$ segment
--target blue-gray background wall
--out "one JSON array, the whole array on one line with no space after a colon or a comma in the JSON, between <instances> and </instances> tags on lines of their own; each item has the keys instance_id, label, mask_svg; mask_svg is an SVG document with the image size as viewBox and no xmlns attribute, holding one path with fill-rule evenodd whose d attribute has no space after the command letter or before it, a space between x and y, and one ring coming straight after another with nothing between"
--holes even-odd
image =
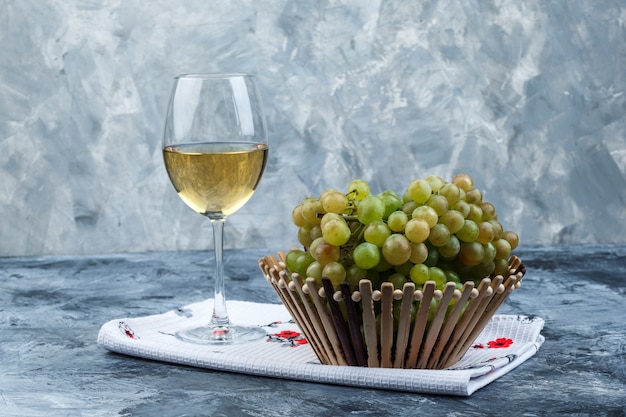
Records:
<instances>
[{"instance_id":1,"label":"blue-gray background wall","mask_svg":"<svg viewBox=\"0 0 626 417\"><path fill-rule=\"evenodd\" d=\"M458 172L470 172L488 200L494 203L506 228L518 231L524 244L626 243L626 8L622 0L543 1L539 0L310 1L306 0L173 1L0 0L0 256L211 248L210 223L186 207L172 189L162 165L160 139L166 103L173 76L185 72L247 71L258 75L271 133L271 154L267 171L254 198L226 224L227 248L287 248L296 242L290 211L304 196L332 187L343 189L354 178L366 178L376 192L389 188L401 192L413 178L440 175L448 180Z\"/></svg>"}]
</instances>

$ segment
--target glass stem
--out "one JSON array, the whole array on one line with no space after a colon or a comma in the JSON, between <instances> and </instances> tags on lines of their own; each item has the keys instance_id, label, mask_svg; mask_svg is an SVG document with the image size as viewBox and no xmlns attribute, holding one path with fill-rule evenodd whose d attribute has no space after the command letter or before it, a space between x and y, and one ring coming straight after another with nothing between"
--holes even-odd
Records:
<instances>
[{"instance_id":1,"label":"glass stem","mask_svg":"<svg viewBox=\"0 0 626 417\"><path fill-rule=\"evenodd\" d=\"M223 247L225 218L219 218L217 219L211 219L214 241L215 263L215 268L216 274L214 292L214 303L213 312L211 320L211 325L214 327L228 326L229 320L226 305L224 287Z\"/></svg>"}]
</instances>

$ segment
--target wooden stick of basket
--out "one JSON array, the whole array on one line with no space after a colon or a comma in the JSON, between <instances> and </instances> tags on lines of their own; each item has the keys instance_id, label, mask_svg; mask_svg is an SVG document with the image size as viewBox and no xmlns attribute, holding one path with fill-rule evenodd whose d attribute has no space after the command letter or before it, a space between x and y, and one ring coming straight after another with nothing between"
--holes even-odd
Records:
<instances>
[{"instance_id":1,"label":"wooden stick of basket","mask_svg":"<svg viewBox=\"0 0 626 417\"><path fill-rule=\"evenodd\" d=\"M295 273L289 274L285 266L285 252L280 252L277 258L269 254L258 261L264 275L276 292L309 342L322 364L393 368L443 369L453 365L460 360L500 306L514 289L519 288L525 269L520 259L514 256L510 259L508 275L484 278L476 287L473 281L467 281L459 291L454 283L447 283L443 290L438 290L432 281L427 282L421 290L416 290L414 283L405 283L402 289L395 289L391 283L383 283L380 290L374 290L370 280L360 280L358 291L352 291L347 283L342 283L337 291L328 279L323 279L320 287L314 278L304 278Z\"/></svg>"}]
</instances>

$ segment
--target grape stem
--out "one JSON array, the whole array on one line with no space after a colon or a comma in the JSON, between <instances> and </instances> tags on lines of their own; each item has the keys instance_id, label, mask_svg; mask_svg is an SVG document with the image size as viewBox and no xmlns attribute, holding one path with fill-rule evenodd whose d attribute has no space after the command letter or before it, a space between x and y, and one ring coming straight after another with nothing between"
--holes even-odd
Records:
<instances>
[{"instance_id":1,"label":"grape stem","mask_svg":"<svg viewBox=\"0 0 626 417\"><path fill-rule=\"evenodd\" d=\"M353 249L356 244L361 241L365 230L365 225L360 224L358 228L352 233L350 238L348 242L342 246L343 259L347 259L350 255ZM351 216L355 218L352 220L356 220L356 216ZM343 216L346 217L351 217L349 216Z\"/></svg>"}]
</instances>

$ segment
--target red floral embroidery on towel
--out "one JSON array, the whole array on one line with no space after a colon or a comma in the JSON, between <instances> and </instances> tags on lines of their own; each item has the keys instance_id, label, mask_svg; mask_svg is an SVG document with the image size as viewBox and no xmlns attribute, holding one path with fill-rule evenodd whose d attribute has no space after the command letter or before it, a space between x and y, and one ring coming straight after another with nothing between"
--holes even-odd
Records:
<instances>
[{"instance_id":1,"label":"red floral embroidery on towel","mask_svg":"<svg viewBox=\"0 0 626 417\"><path fill-rule=\"evenodd\" d=\"M118 322L118 327L123 334L132 339L139 339L139 338L130 327L129 325L122 321Z\"/></svg>"},{"instance_id":2,"label":"red floral embroidery on towel","mask_svg":"<svg viewBox=\"0 0 626 417\"><path fill-rule=\"evenodd\" d=\"M300 333L290 330L284 330L279 333L276 333L275 336L282 338L288 339L292 338L296 338L300 336Z\"/></svg>"},{"instance_id":3,"label":"red floral embroidery on towel","mask_svg":"<svg viewBox=\"0 0 626 417\"><path fill-rule=\"evenodd\" d=\"M284 330L280 332L273 334L268 334L268 341L272 341L284 343L289 344L287 345L291 347L295 347L298 345L302 345L308 343L305 337L298 332L290 330Z\"/></svg>"},{"instance_id":4,"label":"red floral embroidery on towel","mask_svg":"<svg viewBox=\"0 0 626 417\"><path fill-rule=\"evenodd\" d=\"M509 338L498 338L496 339L488 342L489 349L490 348L508 348L512 343L513 345L513 340Z\"/></svg>"},{"instance_id":5,"label":"red floral embroidery on towel","mask_svg":"<svg viewBox=\"0 0 626 417\"><path fill-rule=\"evenodd\" d=\"M494 340L488 342L487 345L488 348L508 348L512 343L513 345L513 340L509 338L503 338L497 338ZM486 346L482 343L477 343L472 346L472 348L477 349L484 349Z\"/></svg>"}]
</instances>

